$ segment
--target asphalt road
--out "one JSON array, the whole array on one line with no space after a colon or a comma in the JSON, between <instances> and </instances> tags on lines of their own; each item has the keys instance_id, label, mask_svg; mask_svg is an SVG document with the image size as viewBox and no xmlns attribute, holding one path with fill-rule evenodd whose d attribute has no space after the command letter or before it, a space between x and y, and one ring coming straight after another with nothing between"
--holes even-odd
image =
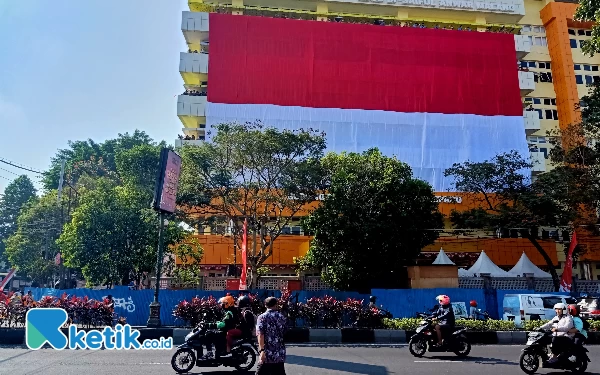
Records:
<instances>
[{"instance_id":1,"label":"asphalt road","mask_svg":"<svg viewBox=\"0 0 600 375\"><path fill-rule=\"evenodd\" d=\"M489 375L522 374L517 363L522 347L516 346L474 346L470 358L458 361L452 354L447 354L417 358L412 357L406 347L387 347L365 346L361 347L337 346L288 346L288 358L286 369L287 375L331 375L352 374L375 375L402 374L420 375L441 374L462 375L466 374ZM83 374L88 375L162 375L175 373L170 367L170 358L174 351L118 351L62 350L44 349L36 351L20 348L0 348L0 375L28 375L32 374L55 375ZM588 374L600 375L600 346L589 347L592 361L588 369ZM229 374L234 370L221 368L205 369L195 368L190 374ZM556 374L566 373L542 369L539 373Z\"/></svg>"}]
</instances>

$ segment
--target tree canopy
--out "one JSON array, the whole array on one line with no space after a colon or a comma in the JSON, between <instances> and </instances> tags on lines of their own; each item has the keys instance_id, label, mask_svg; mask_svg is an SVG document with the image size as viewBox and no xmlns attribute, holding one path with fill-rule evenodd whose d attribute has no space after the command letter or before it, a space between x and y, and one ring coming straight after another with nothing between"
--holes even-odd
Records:
<instances>
[{"instance_id":1,"label":"tree canopy","mask_svg":"<svg viewBox=\"0 0 600 375\"><path fill-rule=\"evenodd\" d=\"M17 221L20 214L27 203L36 197L36 190L31 180L25 175L21 175L11 182L5 189L3 195L0 196L0 262L6 259L4 255L5 247L5 241L17 231Z\"/></svg>"},{"instance_id":2,"label":"tree canopy","mask_svg":"<svg viewBox=\"0 0 600 375\"><path fill-rule=\"evenodd\" d=\"M250 283L255 286L258 277L257 270L273 253L274 243L288 224L297 219L296 215L308 203L313 202L323 187L323 177L319 163L326 145L323 135L310 130L291 131L287 130L281 131L271 128L265 128L259 124L222 124L215 127L216 133L212 141L196 146L186 146L181 149L182 167L179 189L179 202L186 207L187 222L209 226L229 226L239 250L243 220L249 219L249 246L247 257L251 273Z\"/></svg>"},{"instance_id":3,"label":"tree canopy","mask_svg":"<svg viewBox=\"0 0 600 375\"><path fill-rule=\"evenodd\" d=\"M438 204L431 186L426 182L413 178L411 168L397 159L383 156L376 148L360 154L353 153L329 154L321 161L327 177L327 194L322 202L303 222L305 229L315 234L307 256L301 262L303 267L322 269L324 280L337 289L350 290L384 287L390 288L402 286L402 267L413 264L423 247L434 242L438 235L436 230L443 227L443 216L438 210Z\"/></svg>"}]
</instances>

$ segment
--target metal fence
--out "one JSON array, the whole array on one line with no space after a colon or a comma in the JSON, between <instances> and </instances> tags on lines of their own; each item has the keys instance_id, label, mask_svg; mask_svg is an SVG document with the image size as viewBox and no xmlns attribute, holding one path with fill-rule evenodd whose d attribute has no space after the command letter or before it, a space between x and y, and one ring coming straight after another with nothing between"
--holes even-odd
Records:
<instances>
[{"instance_id":1,"label":"metal fence","mask_svg":"<svg viewBox=\"0 0 600 375\"><path fill-rule=\"evenodd\" d=\"M483 289L487 288L499 290L532 290L541 293L555 292L553 280L549 278L518 277L514 278L497 278L484 276L482 277L459 277L459 288L466 289ZM600 281L590 280L578 280L574 279L573 284L573 291L579 293L600 294Z\"/></svg>"},{"instance_id":2,"label":"metal fence","mask_svg":"<svg viewBox=\"0 0 600 375\"><path fill-rule=\"evenodd\" d=\"M302 281L302 290L313 291L318 291L331 289L329 285L323 281L319 276L296 277L282 276L264 276L259 279L258 284L258 289L267 290L279 290L288 289L288 281ZM227 281L231 277L204 277L199 284L184 284L178 283L176 279L167 277L160 280L160 288L176 290L181 289L190 289L208 291L225 291L227 288ZM154 288L155 283L155 279L153 278L149 287Z\"/></svg>"}]
</instances>

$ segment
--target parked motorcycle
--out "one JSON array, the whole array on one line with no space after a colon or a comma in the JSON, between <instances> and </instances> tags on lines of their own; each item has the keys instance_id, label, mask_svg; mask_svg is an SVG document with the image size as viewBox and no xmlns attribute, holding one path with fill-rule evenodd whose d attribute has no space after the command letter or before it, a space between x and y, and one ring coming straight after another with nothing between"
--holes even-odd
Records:
<instances>
[{"instance_id":1,"label":"parked motorcycle","mask_svg":"<svg viewBox=\"0 0 600 375\"><path fill-rule=\"evenodd\" d=\"M435 330L435 324L431 317L426 317L420 313L418 315L424 319L416 330L416 333L411 338L409 342L409 350L412 355L416 357L422 357L428 350L430 353L447 352L452 352L461 357L467 357L471 350L471 345L464 333L467 329L459 327L455 328L453 333L444 338L443 346L438 347L434 345L437 343L437 334Z\"/></svg>"},{"instance_id":2,"label":"parked motorcycle","mask_svg":"<svg viewBox=\"0 0 600 375\"><path fill-rule=\"evenodd\" d=\"M194 366L203 367L217 367L222 366L235 368L239 371L248 371L252 369L256 362L257 358L258 348L254 338L245 338L235 341L231 349L231 356L224 358L203 359L204 351L204 337L207 331L207 325L203 321L185 337L185 343L178 346L177 350L174 354L171 361L172 368L178 373L185 373L190 371Z\"/></svg>"},{"instance_id":3,"label":"parked motorcycle","mask_svg":"<svg viewBox=\"0 0 600 375\"><path fill-rule=\"evenodd\" d=\"M564 354L559 361L555 363L549 364L550 352L548 347L552 341L552 332L537 331L529 333L526 348L522 350L519 361L520 367L526 374L534 374L539 368L541 359L542 367L552 369L569 370L575 373L585 373L590 360L587 354L588 350L581 345L573 345L569 353Z\"/></svg>"}]
</instances>

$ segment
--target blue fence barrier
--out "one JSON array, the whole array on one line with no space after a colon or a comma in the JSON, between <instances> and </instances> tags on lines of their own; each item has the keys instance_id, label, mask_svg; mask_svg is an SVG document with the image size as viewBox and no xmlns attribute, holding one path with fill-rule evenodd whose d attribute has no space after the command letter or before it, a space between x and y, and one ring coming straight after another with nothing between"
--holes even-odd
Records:
<instances>
[{"instance_id":1,"label":"blue fence barrier","mask_svg":"<svg viewBox=\"0 0 600 375\"><path fill-rule=\"evenodd\" d=\"M453 303L464 302L468 314L470 301L475 300L481 310L487 310L493 319L502 318L503 310L503 299L506 294L558 294L556 293L538 293L528 290L501 290L485 291L481 289L439 288L441 289L400 289L396 290L376 289L372 290L372 295L377 296L377 304L392 313L395 318L410 317L415 317L416 313L426 311L437 304L435 297L442 294L449 295ZM115 312L120 316L126 317L128 323L135 326L145 326L149 316L149 306L153 299L154 290L131 290L127 287L116 287L112 289L97 290L89 289L73 289L61 290L45 288L25 288L25 293L31 289L34 299L38 300L45 296L52 296L59 297L64 293L72 296L83 297L100 300L110 294L115 301ZM161 305L161 320L164 326L183 326L183 322L176 320L172 313L179 302L197 297L201 298L212 296L218 299L228 293L234 296L238 295L240 291L164 290L160 290L159 301ZM328 295L340 300L345 300L349 298L361 299L368 303L369 295L355 292L340 292L329 290L320 291L303 291L293 292L292 297L299 302L304 302L313 297L321 297ZM258 295L261 299L270 296L280 297L281 292L268 290L256 290L250 292Z\"/></svg>"}]
</instances>

